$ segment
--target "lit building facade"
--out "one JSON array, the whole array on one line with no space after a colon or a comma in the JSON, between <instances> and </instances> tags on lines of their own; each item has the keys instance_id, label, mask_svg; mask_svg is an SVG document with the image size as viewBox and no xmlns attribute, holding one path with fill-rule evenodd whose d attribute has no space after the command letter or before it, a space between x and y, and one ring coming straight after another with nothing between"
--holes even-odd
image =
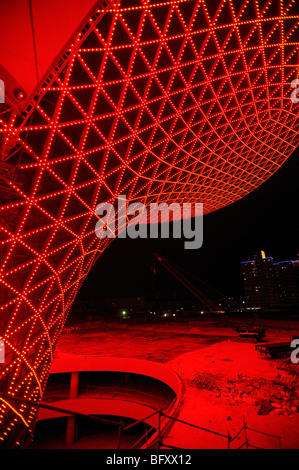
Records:
<instances>
[{"instance_id":1,"label":"lit building facade","mask_svg":"<svg viewBox=\"0 0 299 470\"><path fill-rule=\"evenodd\" d=\"M289 306L293 306L294 305L299 306L299 260L290 260L288 261L284 261L277 263L275 263L274 267L276 272L276 276L278 288L279 299L281 304Z\"/></svg>"},{"instance_id":2,"label":"lit building facade","mask_svg":"<svg viewBox=\"0 0 299 470\"><path fill-rule=\"evenodd\" d=\"M247 307L270 308L275 307L287 307L299 305L299 260L293 260L274 263L272 257L266 257L264 251L255 253L253 260L240 263L243 280Z\"/></svg>"},{"instance_id":3,"label":"lit building facade","mask_svg":"<svg viewBox=\"0 0 299 470\"><path fill-rule=\"evenodd\" d=\"M1 403L0 410L0 444L6 447L23 446L31 439L37 407L13 400L17 396L33 403L40 403L57 342L75 297L87 274L112 239L99 239L95 236L96 206L102 202L115 203L119 194L126 194L128 202L135 201L148 205L152 202L202 202L206 213L219 209L243 197L269 178L290 156L299 143L298 104L291 99L291 83L298 78L298 3L294 0L126 0L91 2L93 6L85 21L78 22L67 44L40 79L30 96L15 86L12 79L7 82L7 102L0 104L1 183L0 230L0 338L5 344L5 361L0 370ZM48 2L37 3L40 18L54 19L52 34L44 39L49 50L61 32L59 10L44 7ZM13 53L9 71L5 56L1 60L6 76L24 76L21 58ZM12 15L10 27L1 24L0 33L6 28L7 32L24 17L13 10L19 2L6 2ZM32 42L20 26L11 37L16 46ZM81 2L74 1L64 27L69 27ZM46 59L46 48L36 57Z\"/></svg>"}]
</instances>

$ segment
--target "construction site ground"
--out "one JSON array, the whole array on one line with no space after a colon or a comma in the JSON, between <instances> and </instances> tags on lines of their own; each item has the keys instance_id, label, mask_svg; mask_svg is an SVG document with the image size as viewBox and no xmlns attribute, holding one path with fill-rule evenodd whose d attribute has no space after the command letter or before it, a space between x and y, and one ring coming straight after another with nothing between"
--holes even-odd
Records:
<instances>
[{"instance_id":1,"label":"construction site ground","mask_svg":"<svg viewBox=\"0 0 299 470\"><path fill-rule=\"evenodd\" d=\"M178 373L184 383L184 394L178 418L202 427L227 435L234 436L246 422L248 427L263 432L281 437L280 443L282 448L299 448L299 364L293 364L289 357L282 359L273 359L262 356L255 350L255 342L241 339L230 325L211 319L199 319L179 324L173 323L142 324L134 323L106 323L102 321L84 322L77 324L77 328L62 334L56 353L56 358L75 358L79 356L90 357L110 356L119 357L131 357L164 363ZM194 449L227 448L227 439L176 422L163 440L165 446ZM265 342L288 341L291 335L299 332L299 322L288 322L281 320L265 320L260 322L267 330ZM239 448L247 439L251 447L268 448L279 448L279 439L248 430L246 435L242 432L231 444L231 448ZM249 322L244 319L242 323Z\"/></svg>"}]
</instances>

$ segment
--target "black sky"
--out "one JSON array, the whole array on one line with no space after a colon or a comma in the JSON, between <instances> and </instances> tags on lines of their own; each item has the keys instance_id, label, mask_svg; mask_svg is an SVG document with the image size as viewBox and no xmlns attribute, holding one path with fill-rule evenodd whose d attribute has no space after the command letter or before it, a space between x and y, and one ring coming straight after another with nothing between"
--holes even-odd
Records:
<instances>
[{"instance_id":1,"label":"black sky","mask_svg":"<svg viewBox=\"0 0 299 470\"><path fill-rule=\"evenodd\" d=\"M299 250L299 224L298 213L299 191L299 146L285 164L269 179L257 189L239 201L213 213L204 216L204 244L199 250L183 250L183 240L143 239L115 239L100 258L88 275L78 295L78 299L93 298L137 296L152 297L152 278L151 269L153 252L157 252L201 279L210 285L230 296L243 296L243 288L240 273L240 261L252 259L254 250L263 250L276 261L295 259ZM190 294L162 266L158 266L157 277L161 297L168 298L190 298Z\"/></svg>"}]
</instances>

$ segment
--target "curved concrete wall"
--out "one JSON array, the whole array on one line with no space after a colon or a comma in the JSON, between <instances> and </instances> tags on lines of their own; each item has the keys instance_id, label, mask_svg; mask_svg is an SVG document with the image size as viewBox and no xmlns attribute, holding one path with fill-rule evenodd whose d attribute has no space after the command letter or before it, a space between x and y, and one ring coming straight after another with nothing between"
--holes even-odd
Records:
<instances>
[{"instance_id":1,"label":"curved concrete wall","mask_svg":"<svg viewBox=\"0 0 299 470\"><path fill-rule=\"evenodd\" d=\"M176 373L165 365L155 362L130 358L105 357L93 358L89 358L63 359L58 359L53 361L50 374L57 373L86 372L96 371L123 372L138 374L148 376L159 380L169 386L179 398L182 392L182 382Z\"/></svg>"},{"instance_id":2,"label":"curved concrete wall","mask_svg":"<svg viewBox=\"0 0 299 470\"><path fill-rule=\"evenodd\" d=\"M131 401L112 399L80 398L81 399L55 401L55 407L87 415L102 415L119 416L133 419L137 421L144 419L156 410L151 407L143 404L137 403ZM38 420L44 420L69 416L68 413L45 409L40 409L38 416ZM158 428L158 415L154 415L154 416L145 420L146 423L155 428Z\"/></svg>"},{"instance_id":3,"label":"curved concrete wall","mask_svg":"<svg viewBox=\"0 0 299 470\"><path fill-rule=\"evenodd\" d=\"M183 387L182 383L178 375L172 370L162 364L150 361L127 358L105 357L98 358L87 358L54 360L49 374L91 372L119 372L135 374L146 376L158 380L167 385L172 389L176 397L165 411L170 416L176 416L182 399ZM127 417L137 421L142 420L157 430L142 448L153 445L159 439L158 430L158 426L159 420L158 413L149 418L144 419L154 411L159 409L149 404L140 403L124 398L120 399L90 398L74 398L76 399L61 400L53 402L50 405L63 409L87 415L106 415ZM68 413L40 408L37 420L45 420L65 416L69 416ZM171 427L173 421L167 418L161 417L160 424L160 431L164 432Z\"/></svg>"}]
</instances>

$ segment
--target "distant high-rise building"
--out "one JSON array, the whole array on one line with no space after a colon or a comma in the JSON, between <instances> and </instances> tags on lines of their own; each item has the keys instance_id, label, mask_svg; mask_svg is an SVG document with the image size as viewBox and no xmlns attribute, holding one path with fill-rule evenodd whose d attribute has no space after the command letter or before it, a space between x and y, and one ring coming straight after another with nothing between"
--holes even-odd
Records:
<instances>
[{"instance_id":1,"label":"distant high-rise building","mask_svg":"<svg viewBox=\"0 0 299 470\"><path fill-rule=\"evenodd\" d=\"M241 265L247 307L258 307L265 308L281 306L288 306L299 305L299 260L283 261L275 264L272 257L266 257L264 251L254 253L254 260L242 262Z\"/></svg>"},{"instance_id":2,"label":"distant high-rise building","mask_svg":"<svg viewBox=\"0 0 299 470\"><path fill-rule=\"evenodd\" d=\"M241 266L243 277L246 300L246 305L254 307L269 307L280 302L277 293L275 271L272 257L266 257L264 251L254 253L254 259L250 261L242 262Z\"/></svg>"},{"instance_id":3,"label":"distant high-rise building","mask_svg":"<svg viewBox=\"0 0 299 470\"><path fill-rule=\"evenodd\" d=\"M299 305L299 260L291 260L289 261L283 261L275 264L277 283L280 300L281 303L287 305Z\"/></svg>"}]
</instances>

